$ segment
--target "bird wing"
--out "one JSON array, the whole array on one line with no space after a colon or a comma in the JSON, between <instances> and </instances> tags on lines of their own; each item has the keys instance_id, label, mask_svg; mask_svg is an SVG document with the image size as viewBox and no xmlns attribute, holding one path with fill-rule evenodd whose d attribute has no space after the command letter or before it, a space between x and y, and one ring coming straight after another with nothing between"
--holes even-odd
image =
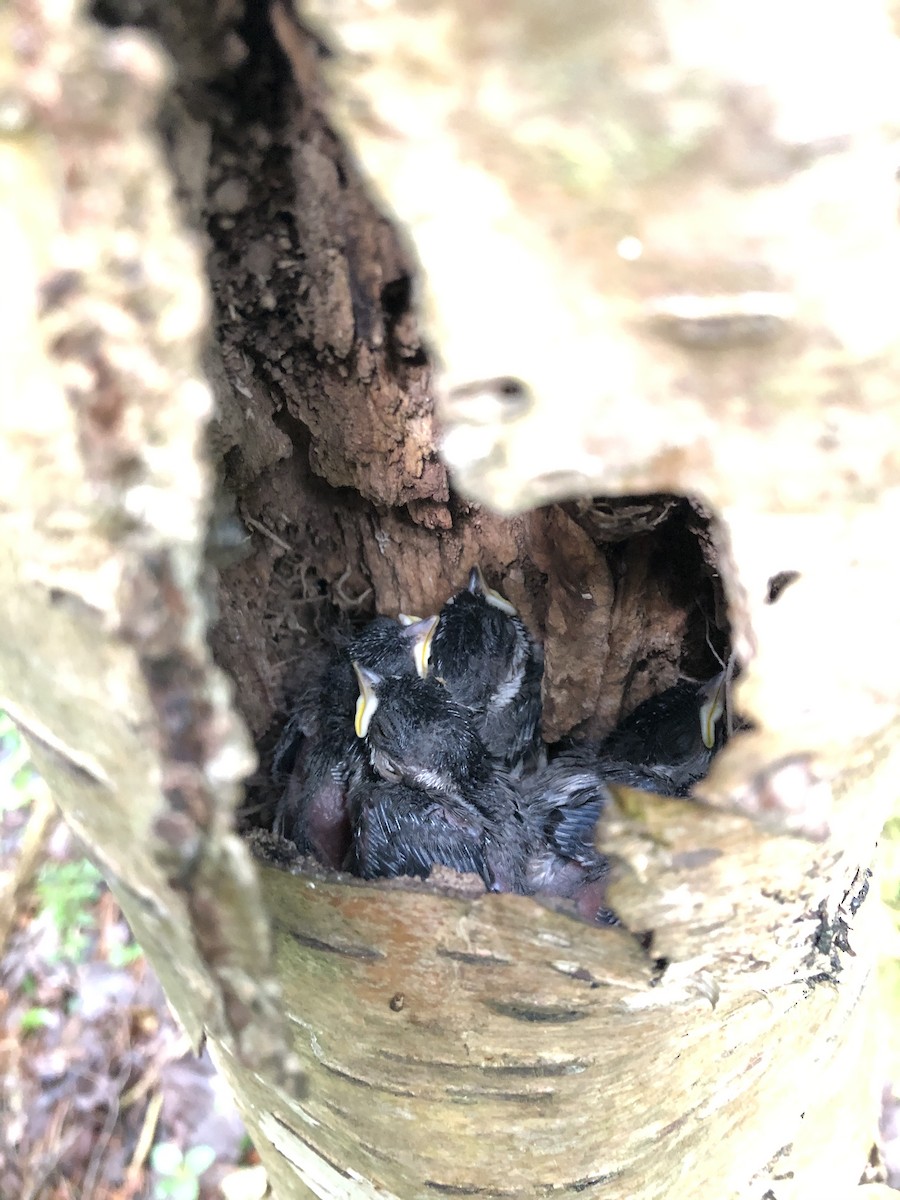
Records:
<instances>
[{"instance_id":1,"label":"bird wing","mask_svg":"<svg viewBox=\"0 0 900 1200\"><path fill-rule=\"evenodd\" d=\"M465 820L432 797L402 785L376 786L360 806L355 835L355 857L358 870L364 878L391 877L406 875L427 877L434 865L441 864L465 873L477 873L490 886L481 840L481 832L476 823Z\"/></svg>"}]
</instances>

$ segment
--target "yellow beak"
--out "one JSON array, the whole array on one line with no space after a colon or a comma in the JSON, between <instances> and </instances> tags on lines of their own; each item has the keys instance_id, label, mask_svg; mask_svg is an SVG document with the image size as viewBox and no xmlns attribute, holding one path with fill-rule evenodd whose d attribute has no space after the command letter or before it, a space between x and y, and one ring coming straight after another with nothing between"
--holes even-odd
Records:
<instances>
[{"instance_id":1,"label":"yellow beak","mask_svg":"<svg viewBox=\"0 0 900 1200\"><path fill-rule=\"evenodd\" d=\"M480 567L476 565L470 573L468 589L475 594L482 594L488 603L511 616L517 615L517 610L503 595L488 586Z\"/></svg>"},{"instance_id":2,"label":"yellow beak","mask_svg":"<svg viewBox=\"0 0 900 1200\"><path fill-rule=\"evenodd\" d=\"M427 677L430 663L431 645L433 637L439 622L439 616L435 615L409 625L404 635L412 640L412 651L417 673L422 680Z\"/></svg>"},{"instance_id":3,"label":"yellow beak","mask_svg":"<svg viewBox=\"0 0 900 1200\"><path fill-rule=\"evenodd\" d=\"M356 736L361 739L366 736L372 717L377 709L379 701L375 688L381 679L372 672L353 661L353 666L357 679L360 693L355 707L355 728Z\"/></svg>"},{"instance_id":4,"label":"yellow beak","mask_svg":"<svg viewBox=\"0 0 900 1200\"><path fill-rule=\"evenodd\" d=\"M726 688L728 672L724 671L706 685L707 697L701 706L700 713L701 734L704 745L708 750L715 747L717 726L725 711Z\"/></svg>"}]
</instances>

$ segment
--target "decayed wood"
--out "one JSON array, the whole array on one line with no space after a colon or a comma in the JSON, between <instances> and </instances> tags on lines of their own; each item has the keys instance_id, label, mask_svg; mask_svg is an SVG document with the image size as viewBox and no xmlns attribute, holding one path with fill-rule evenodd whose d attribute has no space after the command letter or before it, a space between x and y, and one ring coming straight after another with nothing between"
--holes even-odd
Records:
<instances>
[{"instance_id":1,"label":"decayed wood","mask_svg":"<svg viewBox=\"0 0 900 1200\"><path fill-rule=\"evenodd\" d=\"M420 284L452 415L481 423L480 439L453 436L446 449L465 490L507 512L569 494L660 491L700 492L717 505L805 510L839 496L852 505L863 500L859 485L889 486L898 476L895 327L890 300L899 286L892 155L898 103L894 82L898 52L889 5L876 0L823 13L815 3L724 6L715 0L684 8L654 3L625 9L564 3L541 15L529 5L434 4L433 0L398 0L389 13L360 1L307 0L296 8L328 46L333 112L387 203L403 220L425 270ZM534 401L470 405L453 390L512 376ZM836 77L855 80L853 101L834 91ZM778 25L780 53L773 56L768 30ZM783 469L759 472L760 457Z\"/></svg>"},{"instance_id":2,"label":"decayed wood","mask_svg":"<svg viewBox=\"0 0 900 1200\"><path fill-rule=\"evenodd\" d=\"M264 734L294 675L304 672L304 648L328 627L326 598L354 617L373 611L433 611L458 587L475 560L504 586L546 648L546 731L551 740L576 728L595 734L609 728L621 714L677 677L686 639L704 648L685 668L697 676L719 669L704 634L723 652L727 620L716 562L698 560L695 535L710 537L706 524L675 497L651 497L643 504L574 505L507 522L447 495L445 476L433 458L434 427L422 397L427 377L409 299L409 263L397 239L366 195L354 165L331 132L322 108L315 44L278 8L272 19L286 63L271 33L260 31L245 69L220 100L214 125L207 210L213 245L211 264L221 359L212 362L217 401L215 446L226 462L225 483L240 496L240 510L251 522L253 556L224 572L214 645L238 682L242 709L257 736ZM338 262L351 248L356 342L336 345L335 317L326 294L309 284L319 262ZM363 273L353 266L363 245L376 257ZM648 540L610 552L606 546L645 532ZM382 425L376 438L369 436L374 413ZM657 561L676 550L668 572ZM322 220L313 237L308 230L317 213Z\"/></svg>"},{"instance_id":3,"label":"decayed wood","mask_svg":"<svg viewBox=\"0 0 900 1200\"><path fill-rule=\"evenodd\" d=\"M706 634L721 653L728 619L747 669L738 698L760 729L730 746L709 782L710 807L622 795L599 834L619 862L611 896L630 930L600 930L518 896L487 897L464 885L382 887L262 867L260 893L273 923L280 1002L268 978L268 936L245 849L228 831L249 749L203 640L212 588L198 563L211 484L201 457L208 398L199 380L200 268L172 214L167 174L147 132L161 78L160 58L136 35L89 33L64 10L18 12L10 68L25 117L0 149L20 203L6 254L20 289L4 315L3 529L3 691L68 819L94 850L191 1035L203 1035L234 1089L279 1195L332 1197L583 1194L632 1200L699 1195L796 1200L853 1190L875 1124L866 1024L874 906L861 902L882 812L898 696L884 579L886 517L866 505L892 477L896 433L868 372L876 360L887 395L895 368L880 315L865 344L813 311L808 258L791 260L790 279L727 265L720 287L732 297L797 285L799 312L782 339L748 350L741 319L705 359L677 333L685 318L646 309L665 287L706 295L721 266L712 236L745 237L742 194L766 258L807 226L810 194L840 180L841 239L868 222L873 243L893 254L881 191L861 203L860 140L817 150L805 175L790 154L766 177L771 130L762 116L749 180L721 170L729 138L703 140L731 93L717 82L694 111L676 103L692 40L673 24L658 103L632 105L639 85L611 68L638 28L579 32L581 72L572 74L564 3L549 30L525 6L499 15L493 44L516 50L528 88L541 86L534 44L551 79L611 80L600 107L566 91L543 126L552 162L490 136L497 155L479 204L457 203L485 133L476 102L471 124L434 138L415 171L443 191L439 259L410 220L436 298L444 298L449 258L468 266L468 308L456 288L430 310L446 362L466 385L499 374L521 376L533 393L484 406L485 389L456 392L451 416L491 420L454 451L463 483L503 507L561 493L653 489L655 498L568 503L504 521L451 494L434 448L427 365L411 308L413 254L367 198L356 166L327 123L316 44L282 6L269 24L255 7L237 38L234 10L187 4L151 15L178 63L177 89L163 113L186 214L204 216L215 309L207 368L217 401L212 455L250 530L249 557L222 572L214 643L255 735L264 735L289 683L335 615L435 606L481 558L546 642L548 732L598 731L690 663L699 675ZM399 5L368 30L472 91L488 9L472 9L464 39L450 5L423 16ZM839 484L823 469L820 405L784 421L773 396L819 393L829 370L877 409L883 459L863 455L843 394L835 404ZM574 103L635 140L625 163L558 149ZM688 127L695 152L642 171L658 117ZM726 524L659 493L681 486L721 502ZM739 70L732 108L739 142L757 128ZM278 1019L286 1015L310 1088L300 1097ZM770 576L785 569L803 572L774 605L765 604ZM776 232L761 220L770 186L791 220ZM637 276L621 242L632 235L649 248ZM778 510L831 499L845 503L787 520ZM491 207L512 160L515 204ZM878 115L853 112L854 130L872 129L878 175ZM573 197L570 166L603 170ZM830 242L818 233L808 241L821 273ZM771 835L764 823L814 834L820 841ZM683 253L698 228L710 230L702 255ZM794 491L785 452L806 452ZM663 43L660 23L631 65ZM641 230L615 224L622 211L641 214ZM552 430L542 414L548 396L559 402ZM861 43L881 32L856 16Z\"/></svg>"},{"instance_id":4,"label":"decayed wood","mask_svg":"<svg viewBox=\"0 0 900 1200\"><path fill-rule=\"evenodd\" d=\"M748 666L737 688L741 704L768 738L744 745L741 764L724 758L709 790L735 804L741 778L764 767L776 738L784 754L812 749L833 769L865 750L865 739L895 721L900 704L900 613L893 601L891 542L899 514L891 497L900 476L896 291L900 284L894 165L899 43L883 0L823 14L817 4L726 6L711 0L691 8L652 3L637 9L562 3L541 17L528 5L490 6L399 0L388 15L366 3L307 0L298 10L330 50L331 111L384 201L402 218L423 270L420 281L428 332L438 357L444 454L463 493L506 513L570 495L680 492L704 497L724 519L732 554L720 561L738 656ZM767 608L767 579L783 569L801 572L800 591ZM837 77L856 80L851 104L833 89ZM774 56L766 30L778 26L780 53Z\"/></svg>"}]
</instances>

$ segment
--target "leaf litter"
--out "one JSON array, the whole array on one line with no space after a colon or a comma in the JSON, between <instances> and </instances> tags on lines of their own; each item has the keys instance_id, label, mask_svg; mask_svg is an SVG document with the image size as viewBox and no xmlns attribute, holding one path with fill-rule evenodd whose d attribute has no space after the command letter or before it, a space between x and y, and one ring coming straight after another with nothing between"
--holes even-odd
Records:
<instances>
[{"instance_id":1,"label":"leaf litter","mask_svg":"<svg viewBox=\"0 0 900 1200\"><path fill-rule=\"evenodd\" d=\"M223 1195L259 1200L266 1187L230 1092L205 1053L196 1057L170 1011L157 978L134 941L114 898L65 825L51 822L44 838L44 857L30 883L15 869L38 801L40 781L25 767L18 736L7 725L0 729L0 899L7 903L7 937L0 961L0 1196L32 1200L212 1200ZM9 878L16 889L3 888Z\"/></svg>"}]
</instances>

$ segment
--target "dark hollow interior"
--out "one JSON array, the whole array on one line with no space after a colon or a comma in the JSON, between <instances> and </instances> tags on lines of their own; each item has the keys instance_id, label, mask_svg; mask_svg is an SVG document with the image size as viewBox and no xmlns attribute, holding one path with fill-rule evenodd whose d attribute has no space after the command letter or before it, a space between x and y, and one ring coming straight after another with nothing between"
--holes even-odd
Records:
<instances>
[{"instance_id":1,"label":"dark hollow interior","mask_svg":"<svg viewBox=\"0 0 900 1200\"><path fill-rule=\"evenodd\" d=\"M268 826L279 789L267 780L273 747L288 712L291 698L309 672L320 670L327 650L378 612L436 613L445 599L464 583L469 567L477 560L491 583L510 598L545 649L544 736L550 744L565 736L597 740L646 698L664 690L680 678L705 679L717 673L728 656L728 628L709 519L690 501L673 495L567 502L507 520L466 505L452 494L446 505L454 521L451 530L421 530L404 511L381 510L349 490L333 489L312 474L302 443L278 474L280 485L257 488L252 509L242 498L240 511L279 540L255 531L250 557L220 573L219 619L214 632L215 655L237 681L237 701L259 744L261 768L249 790L244 824ZM391 561L386 563L378 534L389 528ZM353 535L355 554L348 551L348 533Z\"/></svg>"},{"instance_id":2,"label":"dark hollow interior","mask_svg":"<svg viewBox=\"0 0 900 1200\"><path fill-rule=\"evenodd\" d=\"M476 562L514 605L545 649L544 732L549 743L569 734L595 739L645 699L684 677L708 679L728 656L729 639L714 519L696 501L668 495L578 500L503 520L455 496L437 454L428 362L412 308L414 266L395 230L370 197L357 168L327 122L320 66L328 51L283 10L248 4L245 13L126 0L101 0L94 14L106 24L142 24L159 36L176 63L176 85L163 104L159 126L176 181L177 199L206 251L213 315L206 365L218 411L208 441L220 488L210 541L218 571L212 648L236 684L235 699L259 746L261 766L244 811L244 825L266 824L274 797L265 771L293 689L320 661L336 630L348 631L377 613L435 613ZM220 551L229 538L238 546L231 559Z\"/></svg>"}]
</instances>

